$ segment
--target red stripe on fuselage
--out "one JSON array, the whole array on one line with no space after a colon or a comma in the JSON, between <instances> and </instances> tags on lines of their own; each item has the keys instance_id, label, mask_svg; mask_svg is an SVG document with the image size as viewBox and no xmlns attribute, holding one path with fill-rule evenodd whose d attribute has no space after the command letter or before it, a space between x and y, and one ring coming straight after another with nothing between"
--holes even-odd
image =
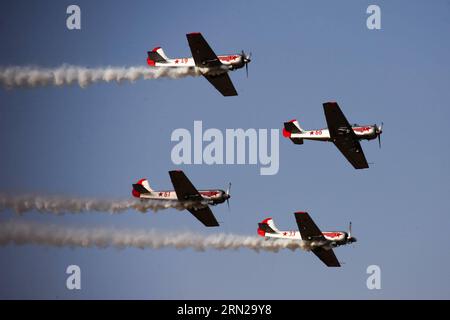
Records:
<instances>
[{"instance_id":1,"label":"red stripe on fuselage","mask_svg":"<svg viewBox=\"0 0 450 320\"><path fill-rule=\"evenodd\" d=\"M222 61L226 61L228 62L236 59L240 56L236 55L230 55L228 56L218 56L219 60Z\"/></svg>"},{"instance_id":2,"label":"red stripe on fuselage","mask_svg":"<svg viewBox=\"0 0 450 320\"><path fill-rule=\"evenodd\" d=\"M354 131L362 133L366 131L370 131L371 129L371 127L354 127L352 128L353 130Z\"/></svg>"},{"instance_id":3,"label":"red stripe on fuselage","mask_svg":"<svg viewBox=\"0 0 450 320\"><path fill-rule=\"evenodd\" d=\"M205 191L203 192L198 192L203 196L205 196L210 197L215 196L220 193L218 192L220 191Z\"/></svg>"},{"instance_id":4,"label":"red stripe on fuselage","mask_svg":"<svg viewBox=\"0 0 450 320\"><path fill-rule=\"evenodd\" d=\"M340 232L323 232L322 234L325 236L332 238L340 237L343 234Z\"/></svg>"}]
</instances>

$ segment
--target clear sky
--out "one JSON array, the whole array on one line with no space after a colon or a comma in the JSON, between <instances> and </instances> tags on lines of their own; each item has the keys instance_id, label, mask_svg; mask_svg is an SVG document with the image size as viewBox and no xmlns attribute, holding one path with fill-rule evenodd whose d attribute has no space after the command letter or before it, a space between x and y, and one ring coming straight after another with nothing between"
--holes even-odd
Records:
<instances>
[{"instance_id":1,"label":"clear sky","mask_svg":"<svg viewBox=\"0 0 450 320\"><path fill-rule=\"evenodd\" d=\"M72 226L139 228L212 234L219 232L256 235L257 223L270 215L281 229L296 229L293 211L307 210L323 230L345 230L351 219L357 244L335 249L336 256L345 264L339 269L327 268L309 252L256 253L250 250L197 252L192 250L91 249L12 245L0 248L0 298L193 298L307 299L312 298L450 298L449 202L450 144L448 139L450 67L450 1L274 1L196 1L178 2L150 1L81 1L82 30L69 32L66 27L66 7L74 1L1 1L0 6L0 65L31 65L55 67L65 63L89 67L146 65L146 50L161 45L168 56L190 56L185 33L201 31L216 53L253 52L248 80L243 69L230 75L240 96L224 98L203 78L149 80L122 84L96 84L84 89L77 86L0 90L0 191L22 193L32 192L93 197L129 197L132 182L147 176L154 188L171 189L168 170L183 169L198 188L225 188L229 181L233 182L230 213L224 204L213 209L222 226L217 229L206 229L188 213L170 209L156 214L130 211L120 215L93 213L59 216L31 213L18 217L11 212L0 213L0 220L13 218ZM355 171L331 143L307 142L299 147L280 137L280 168L277 175L261 176L256 165L173 165L170 154L174 144L169 137L176 128L193 129L194 120L203 120L203 128L280 128L285 121L296 117L304 128L324 128L323 101L337 100L350 122L369 124L385 122L381 151L376 142L361 142L371 169ZM70 291L65 288L67 265L78 264L82 271L82 291ZM366 29L366 9L371 3L381 6L381 30ZM366 289L366 267L377 264L381 269L382 290Z\"/></svg>"}]
</instances>

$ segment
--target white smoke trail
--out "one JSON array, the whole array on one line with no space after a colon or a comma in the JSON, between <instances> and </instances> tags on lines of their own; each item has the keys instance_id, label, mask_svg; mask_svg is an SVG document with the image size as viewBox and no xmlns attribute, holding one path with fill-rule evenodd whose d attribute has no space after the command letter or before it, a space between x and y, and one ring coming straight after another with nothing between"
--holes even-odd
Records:
<instances>
[{"instance_id":1,"label":"white smoke trail","mask_svg":"<svg viewBox=\"0 0 450 320\"><path fill-rule=\"evenodd\" d=\"M159 210L171 208L182 210L193 207L199 203L187 202L181 203L177 201L163 200L149 200L141 201L137 199L103 199L81 198L58 196L26 195L9 195L0 193L0 212L9 209L20 214L26 212L35 210L42 213L49 213L58 214L69 213L98 212L121 213L131 209L137 210L144 213L150 210L155 212Z\"/></svg>"},{"instance_id":2,"label":"white smoke trail","mask_svg":"<svg viewBox=\"0 0 450 320\"><path fill-rule=\"evenodd\" d=\"M6 88L25 87L52 86L60 86L76 84L83 88L94 83L101 82L113 82L120 83L126 81L133 82L140 79L151 79L166 78L177 79L189 76L198 76L202 73L196 68L188 67L167 68L139 66L131 67L112 67L112 66L96 68L90 68L78 66L66 65L55 68L46 68L31 66L16 66L0 67L0 85Z\"/></svg>"},{"instance_id":3,"label":"white smoke trail","mask_svg":"<svg viewBox=\"0 0 450 320\"><path fill-rule=\"evenodd\" d=\"M0 223L0 245L4 246L11 244L21 245L26 244L31 244L64 247L90 247L105 248L109 247L120 248L160 249L169 247L179 249L186 249L190 248L199 251L210 249L222 250L246 248L256 251L266 251L277 252L283 249L289 249L293 251L297 249L309 250L320 244L311 242L276 239L267 241L260 237L228 234L201 235L188 232L175 233L159 232L152 230L113 229L103 228L72 228L45 224L12 220Z\"/></svg>"}]
</instances>

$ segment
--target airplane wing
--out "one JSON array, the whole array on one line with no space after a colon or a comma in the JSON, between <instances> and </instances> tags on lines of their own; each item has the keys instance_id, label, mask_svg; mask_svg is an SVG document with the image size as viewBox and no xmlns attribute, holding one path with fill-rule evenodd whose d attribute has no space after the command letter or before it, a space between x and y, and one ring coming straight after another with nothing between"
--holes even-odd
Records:
<instances>
[{"instance_id":1,"label":"airplane wing","mask_svg":"<svg viewBox=\"0 0 450 320\"><path fill-rule=\"evenodd\" d=\"M218 66L222 64L214 52L206 41L203 37L201 33L191 33L186 35L196 66L201 67L211 67Z\"/></svg>"},{"instance_id":2,"label":"airplane wing","mask_svg":"<svg viewBox=\"0 0 450 320\"><path fill-rule=\"evenodd\" d=\"M358 141L351 139L347 138L345 139L340 139L335 141L334 144L353 166L356 169L362 169L369 168L367 161L361 147L360 143Z\"/></svg>"},{"instance_id":3,"label":"airplane wing","mask_svg":"<svg viewBox=\"0 0 450 320\"><path fill-rule=\"evenodd\" d=\"M191 33L187 34L187 38L192 54L194 60L197 67L217 67L221 65L221 62L209 45L200 33ZM209 75L204 75L207 80L224 96L234 96L238 95L228 75L225 73L220 75L215 76Z\"/></svg>"},{"instance_id":4,"label":"airplane wing","mask_svg":"<svg viewBox=\"0 0 450 320\"><path fill-rule=\"evenodd\" d=\"M224 96L237 96L238 94L228 74L224 73L217 76L208 75L204 75L207 80Z\"/></svg>"},{"instance_id":5,"label":"airplane wing","mask_svg":"<svg viewBox=\"0 0 450 320\"><path fill-rule=\"evenodd\" d=\"M191 208L187 209L190 213L194 215L198 220L208 227L212 227L219 226L219 224L217 221L210 208L207 205L201 208Z\"/></svg>"},{"instance_id":6,"label":"airplane wing","mask_svg":"<svg viewBox=\"0 0 450 320\"><path fill-rule=\"evenodd\" d=\"M183 171L168 171L177 196L178 200L183 201L200 201L204 199L186 176ZM191 213L206 226L219 226L217 221L209 207L205 205L198 208L192 208L186 209Z\"/></svg>"},{"instance_id":7,"label":"airplane wing","mask_svg":"<svg viewBox=\"0 0 450 320\"><path fill-rule=\"evenodd\" d=\"M301 236L303 240L318 241L325 240L325 239L321 231L314 222L307 212L296 212L295 215L296 220ZM329 250L319 247L312 249L312 252L323 262L330 267L341 267L332 249Z\"/></svg>"},{"instance_id":8,"label":"airplane wing","mask_svg":"<svg viewBox=\"0 0 450 320\"><path fill-rule=\"evenodd\" d=\"M197 190L186 176L183 171L169 171L169 174L177 196L178 200L182 201L186 201L190 200L195 201L201 201L203 198Z\"/></svg>"},{"instance_id":9,"label":"airplane wing","mask_svg":"<svg viewBox=\"0 0 450 320\"><path fill-rule=\"evenodd\" d=\"M312 249L312 252L324 263L329 267L339 267L341 266L332 249L327 250L319 247L317 248Z\"/></svg>"},{"instance_id":10,"label":"airplane wing","mask_svg":"<svg viewBox=\"0 0 450 320\"><path fill-rule=\"evenodd\" d=\"M333 102L323 103L324 111L331 139L339 150L354 167L356 169L363 169L369 167L366 159L360 144L348 121L345 117L337 103Z\"/></svg>"},{"instance_id":11,"label":"airplane wing","mask_svg":"<svg viewBox=\"0 0 450 320\"><path fill-rule=\"evenodd\" d=\"M296 220L301 236L303 240L314 241L312 240L320 241L325 240L325 239L321 231L314 222L307 212L297 212L293 215L295 215Z\"/></svg>"}]
</instances>

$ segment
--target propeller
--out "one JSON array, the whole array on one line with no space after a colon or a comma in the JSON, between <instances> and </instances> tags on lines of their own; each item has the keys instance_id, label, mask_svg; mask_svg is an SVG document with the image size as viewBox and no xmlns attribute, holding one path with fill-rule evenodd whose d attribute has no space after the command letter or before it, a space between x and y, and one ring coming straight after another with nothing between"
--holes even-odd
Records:
<instances>
[{"instance_id":1,"label":"propeller","mask_svg":"<svg viewBox=\"0 0 450 320\"><path fill-rule=\"evenodd\" d=\"M383 121L380 126L374 125L376 129L376 133L378 138L379 146L381 149L381 135L383 131L382 128L383 130Z\"/></svg>"},{"instance_id":2,"label":"propeller","mask_svg":"<svg viewBox=\"0 0 450 320\"><path fill-rule=\"evenodd\" d=\"M353 243L357 241L357 239L353 237L352 236L352 222L349 222L349 225L348 238L347 238L350 243Z\"/></svg>"},{"instance_id":3,"label":"propeller","mask_svg":"<svg viewBox=\"0 0 450 320\"><path fill-rule=\"evenodd\" d=\"M350 239L351 237L352 227L352 223L350 220L349 225L349 230L348 235Z\"/></svg>"},{"instance_id":4,"label":"propeller","mask_svg":"<svg viewBox=\"0 0 450 320\"><path fill-rule=\"evenodd\" d=\"M230 209L230 205L229 200L231 196L230 194L231 186L231 182L230 182L227 189L226 194L226 198L228 209L229 211Z\"/></svg>"},{"instance_id":5,"label":"propeller","mask_svg":"<svg viewBox=\"0 0 450 320\"><path fill-rule=\"evenodd\" d=\"M245 53L243 49L241 52L241 55L243 59L245 65L247 78L248 78L248 63L252 62L251 61L251 54L252 56L251 51L248 55L246 54Z\"/></svg>"}]
</instances>

